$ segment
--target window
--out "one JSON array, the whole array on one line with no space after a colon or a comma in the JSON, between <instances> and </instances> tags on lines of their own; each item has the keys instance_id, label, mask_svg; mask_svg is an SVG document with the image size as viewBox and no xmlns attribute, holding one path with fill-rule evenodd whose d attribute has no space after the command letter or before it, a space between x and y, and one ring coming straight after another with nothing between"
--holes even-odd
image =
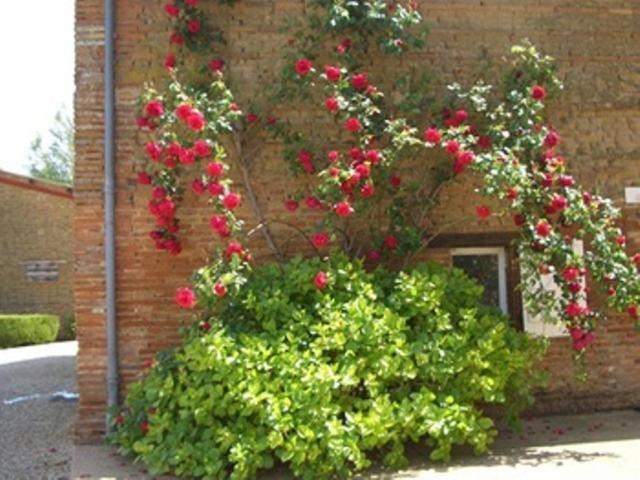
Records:
<instances>
[{"instance_id":1,"label":"window","mask_svg":"<svg viewBox=\"0 0 640 480\"><path fill-rule=\"evenodd\" d=\"M52 261L34 261L25 263L26 275L29 281L42 283L43 282L54 282L58 280L59 276L59 269L58 262Z\"/></svg>"},{"instance_id":2,"label":"window","mask_svg":"<svg viewBox=\"0 0 640 480\"><path fill-rule=\"evenodd\" d=\"M487 304L497 306L510 317L514 326L519 329L523 329L522 297L518 288L521 280L520 268L515 240L520 236L517 232L489 232L485 233L449 234L439 235L431 242L429 248L443 250L448 254L452 265L459 267L472 277L480 281L485 287L485 300Z\"/></svg>"},{"instance_id":3,"label":"window","mask_svg":"<svg viewBox=\"0 0 640 480\"><path fill-rule=\"evenodd\" d=\"M509 313L508 303L507 282L507 271L506 252L504 247L469 247L467 248L455 248L451 252L453 266L465 271L471 277L477 280L484 288L483 303L488 306L494 306L501 309L505 314Z\"/></svg>"}]
</instances>

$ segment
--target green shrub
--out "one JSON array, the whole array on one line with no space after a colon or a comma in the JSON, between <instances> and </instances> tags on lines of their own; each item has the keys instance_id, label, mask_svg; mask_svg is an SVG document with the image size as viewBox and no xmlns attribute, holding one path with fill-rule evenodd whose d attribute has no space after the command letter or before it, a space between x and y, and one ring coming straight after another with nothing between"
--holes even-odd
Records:
<instances>
[{"instance_id":1,"label":"green shrub","mask_svg":"<svg viewBox=\"0 0 640 480\"><path fill-rule=\"evenodd\" d=\"M541 381L533 366L544 350L542 344L514 330L499 312L479 306L482 289L461 272L430 264L400 274L381 269L369 274L360 265L336 257L329 262L296 259L283 266L266 266L255 270L241 289L230 294L209 321L210 331L196 325L187 332L183 346L160 355L145 379L130 388L124 411L116 417L117 430L111 439L127 454L134 454L156 472L208 478L251 478L277 461L286 462L296 475L310 480L349 475L370 465L375 457L392 469L405 464L404 447L408 441L425 443L433 460L448 460L452 445L471 445L478 454L486 451L496 434L493 422L483 411L484 405L501 404L513 418L531 402L531 389ZM320 291L312 281L319 270L329 273L329 286Z\"/></svg>"},{"instance_id":2,"label":"green shrub","mask_svg":"<svg viewBox=\"0 0 640 480\"><path fill-rule=\"evenodd\" d=\"M0 315L0 348L47 343L55 341L57 337L60 326L60 322L59 317L52 315L33 314L23 315L10 315Z\"/></svg>"},{"instance_id":3,"label":"green shrub","mask_svg":"<svg viewBox=\"0 0 640 480\"><path fill-rule=\"evenodd\" d=\"M76 339L76 324L75 317L72 313L71 315L67 315L62 318L61 323L60 330L58 336L58 341L71 341Z\"/></svg>"}]
</instances>

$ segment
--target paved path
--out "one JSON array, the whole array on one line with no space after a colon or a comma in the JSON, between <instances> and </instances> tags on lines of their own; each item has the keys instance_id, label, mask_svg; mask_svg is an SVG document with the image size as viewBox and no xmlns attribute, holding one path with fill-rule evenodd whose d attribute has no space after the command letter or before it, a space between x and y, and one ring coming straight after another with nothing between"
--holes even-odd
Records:
<instances>
[{"instance_id":1,"label":"paved path","mask_svg":"<svg viewBox=\"0 0 640 480\"><path fill-rule=\"evenodd\" d=\"M0 350L0 480L15 480L68 479L70 475L71 446L72 442L71 430L77 404L68 394L75 393L75 358L77 350L77 342L64 342L37 346Z\"/></svg>"},{"instance_id":2,"label":"paved path","mask_svg":"<svg viewBox=\"0 0 640 480\"><path fill-rule=\"evenodd\" d=\"M476 457L459 451L450 465L428 463L422 459L420 450L411 452L412 468L394 475L375 472L356 477L360 480L406 480L410 479L431 480L592 480L640 480L640 413L631 410L583 415L544 417L525 421L522 434L516 435L505 433L497 441L490 456ZM74 448L73 479L153 479L140 466L118 456L109 448L102 446L83 446ZM258 477L264 480L287 480L291 478L286 471L282 470Z\"/></svg>"}]
</instances>

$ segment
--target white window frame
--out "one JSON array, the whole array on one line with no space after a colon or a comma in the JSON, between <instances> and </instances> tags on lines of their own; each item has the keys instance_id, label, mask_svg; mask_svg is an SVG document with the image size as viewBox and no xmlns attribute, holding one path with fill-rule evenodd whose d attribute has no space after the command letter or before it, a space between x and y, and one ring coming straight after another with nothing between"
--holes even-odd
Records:
<instances>
[{"instance_id":1,"label":"white window frame","mask_svg":"<svg viewBox=\"0 0 640 480\"><path fill-rule=\"evenodd\" d=\"M451 249L450 254L452 259L459 256L497 256L498 260L498 279L499 305L502 312L509 315L508 301L507 278L507 273L506 250L504 247L465 247Z\"/></svg>"}]
</instances>

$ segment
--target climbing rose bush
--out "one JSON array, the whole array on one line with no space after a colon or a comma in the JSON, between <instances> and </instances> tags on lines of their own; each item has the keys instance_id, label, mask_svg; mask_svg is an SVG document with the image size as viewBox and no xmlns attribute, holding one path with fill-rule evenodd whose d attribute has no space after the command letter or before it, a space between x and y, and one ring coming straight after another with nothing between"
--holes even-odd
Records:
<instances>
[{"instance_id":1,"label":"climbing rose bush","mask_svg":"<svg viewBox=\"0 0 640 480\"><path fill-rule=\"evenodd\" d=\"M478 306L483 289L460 272L429 263L401 273L380 268L368 273L359 262L352 262L340 255L327 260L295 258L283 266L269 265L257 268L248 276L246 286L223 297L214 316L204 317L186 333L183 346L160 355L144 380L132 386L113 441L126 453L135 454L157 474L173 472L186 477L253 479L259 470L271 468L277 460L288 465L296 476L308 479L343 477L368 467L376 457L391 469L407 464L403 449L408 441L424 444L433 460L448 460L453 445L470 445L476 453L486 452L497 433L493 422L483 409L491 405L501 407L512 419L532 401L531 391L542 379L533 367L543 352L542 343L516 331L499 311Z\"/></svg>"}]
</instances>

